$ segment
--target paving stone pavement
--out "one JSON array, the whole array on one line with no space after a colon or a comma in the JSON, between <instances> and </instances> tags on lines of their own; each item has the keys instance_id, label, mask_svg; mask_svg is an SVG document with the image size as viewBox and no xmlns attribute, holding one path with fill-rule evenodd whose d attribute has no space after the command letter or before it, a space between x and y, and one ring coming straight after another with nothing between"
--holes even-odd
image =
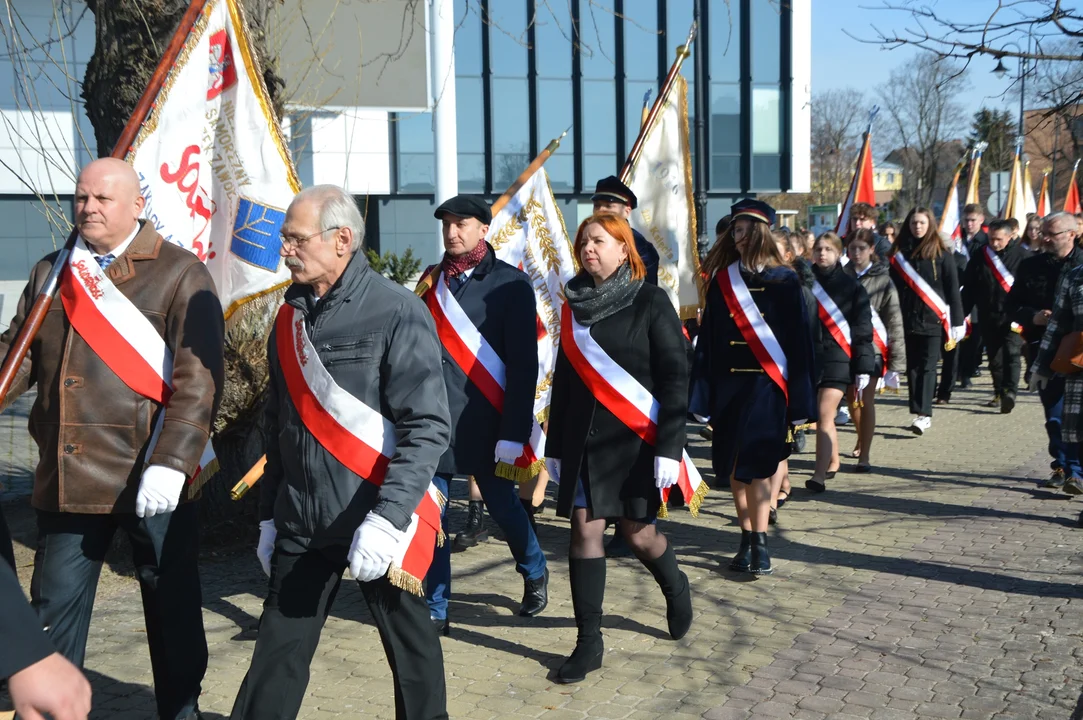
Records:
<instances>
[{"instance_id":1,"label":"paving stone pavement","mask_svg":"<svg viewBox=\"0 0 1083 720\"><path fill-rule=\"evenodd\" d=\"M1034 486L1048 472L1041 409L1035 396L1023 394L1014 414L1005 417L980 406L991 394L983 383L975 390L957 392L951 406L937 408L932 430L919 439L906 432L905 397L882 397L878 405L882 430L873 448L874 474L839 473L822 496L811 497L802 487L811 467L811 451L793 458L793 497L769 535L777 572L756 582L724 569L739 539L730 495L716 490L709 495L697 521L681 511L662 523L693 586L696 618L689 636L675 643L665 633L664 600L647 572L633 558L609 561L604 627L606 653L603 668L578 685L561 686L546 679L575 645L566 566L568 523L547 512L540 520L540 537L551 563L550 608L531 621L515 616L522 587L504 544L493 540L453 557L452 636L444 640L449 715L454 718L751 718L1083 718L1083 598L1077 518L1083 504ZM394 717L391 679L377 635L357 586L345 582L323 633L300 718ZM211 658L201 703L208 719L227 715L249 661L265 582L251 548L204 553L205 620ZM96 602L86 662L95 690L95 718L153 718L151 679L137 586L131 581ZM690 426L691 453L706 468L707 448ZM841 430L842 450L852 448L853 430ZM453 528L464 514L461 503L453 503Z\"/></svg>"}]
</instances>

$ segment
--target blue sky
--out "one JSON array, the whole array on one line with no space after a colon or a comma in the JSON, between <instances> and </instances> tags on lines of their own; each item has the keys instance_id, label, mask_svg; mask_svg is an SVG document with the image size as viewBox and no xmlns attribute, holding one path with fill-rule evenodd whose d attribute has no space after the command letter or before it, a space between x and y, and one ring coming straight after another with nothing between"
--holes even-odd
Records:
<instances>
[{"instance_id":1,"label":"blue sky","mask_svg":"<svg viewBox=\"0 0 1083 720\"><path fill-rule=\"evenodd\" d=\"M870 40L878 36L873 25L887 33L892 30L900 33L907 27L916 27L910 13L873 8L883 5L883 0L812 0L812 94L828 89L850 87L867 90L869 97L873 97L876 87L887 80L892 69L912 59L920 50L909 47L885 50L874 44L863 43L851 36ZM1010 76L1000 80L991 72L996 63L992 58L978 58L971 63L962 100L971 113L983 106L1017 108L1017 101L997 96L1009 86ZM988 0L932 0L928 4L938 11L956 13L962 10L983 10L991 7ZM1017 61L1005 61L1013 74L1018 71Z\"/></svg>"}]
</instances>

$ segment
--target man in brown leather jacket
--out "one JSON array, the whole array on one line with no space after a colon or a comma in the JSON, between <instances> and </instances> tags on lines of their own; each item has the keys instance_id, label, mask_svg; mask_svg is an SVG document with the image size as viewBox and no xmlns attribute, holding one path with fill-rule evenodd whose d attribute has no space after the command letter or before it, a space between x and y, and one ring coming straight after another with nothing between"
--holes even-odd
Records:
<instances>
[{"instance_id":1,"label":"man in brown leather jacket","mask_svg":"<svg viewBox=\"0 0 1083 720\"><path fill-rule=\"evenodd\" d=\"M166 347L161 375L173 388L164 405L130 388L130 364L115 356L104 359L72 324L66 298L54 301L5 402L34 386L37 391L28 426L40 449L32 501L38 517L38 541L31 591L32 603L57 650L78 666L82 666L100 565L118 527L128 534L142 594L159 718L198 718L197 702L207 663L207 647L202 620L196 508L189 500L189 484L208 440L219 402L223 379L223 314L210 274L196 256L164 240L151 225L138 220L144 204L135 170L120 160L106 158L91 162L78 177L75 198L76 223L83 243L105 275L94 277L87 296L102 297L95 283L112 282L115 301L150 322L138 325L154 348ZM58 253L49 254L35 265L10 328L0 338L0 357L5 357ZM122 337L132 329L113 327Z\"/></svg>"}]
</instances>

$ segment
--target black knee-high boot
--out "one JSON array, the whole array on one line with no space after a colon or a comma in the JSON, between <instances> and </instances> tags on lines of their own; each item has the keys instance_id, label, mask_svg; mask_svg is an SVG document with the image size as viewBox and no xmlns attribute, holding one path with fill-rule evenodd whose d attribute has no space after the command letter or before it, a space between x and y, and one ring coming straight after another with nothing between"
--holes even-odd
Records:
<instances>
[{"instance_id":1,"label":"black knee-high boot","mask_svg":"<svg viewBox=\"0 0 1083 720\"><path fill-rule=\"evenodd\" d=\"M604 596L606 572L606 561L603 557L584 559L569 558L569 571L574 615L578 633L574 651L558 670L557 681L564 683L572 683L582 681L588 673L601 667L604 648L601 631L602 607Z\"/></svg>"},{"instance_id":2,"label":"black knee-high boot","mask_svg":"<svg viewBox=\"0 0 1083 720\"><path fill-rule=\"evenodd\" d=\"M651 573L665 596L667 605L667 620L669 633L674 640L678 640L686 634L691 625L693 617L690 587L687 577L679 568L672 546L667 542L666 550L659 557L649 560L640 560Z\"/></svg>"}]
</instances>

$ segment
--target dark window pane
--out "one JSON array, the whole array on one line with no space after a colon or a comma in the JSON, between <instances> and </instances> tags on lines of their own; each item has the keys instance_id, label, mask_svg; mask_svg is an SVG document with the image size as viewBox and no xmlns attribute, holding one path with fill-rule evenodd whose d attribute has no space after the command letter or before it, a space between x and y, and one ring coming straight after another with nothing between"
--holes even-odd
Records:
<instances>
[{"instance_id":1,"label":"dark window pane","mask_svg":"<svg viewBox=\"0 0 1083 720\"><path fill-rule=\"evenodd\" d=\"M490 63L494 77L527 77L527 28L526 3L521 1L489 2L490 21L487 29L490 37Z\"/></svg>"},{"instance_id":2,"label":"dark window pane","mask_svg":"<svg viewBox=\"0 0 1083 720\"><path fill-rule=\"evenodd\" d=\"M582 82L583 132L581 147L584 153L596 154L608 152L615 155L616 149L615 135L616 119L616 108L615 87L613 81L586 80Z\"/></svg>"},{"instance_id":3,"label":"dark window pane","mask_svg":"<svg viewBox=\"0 0 1083 720\"><path fill-rule=\"evenodd\" d=\"M458 76L456 80L457 143L459 152L474 153L484 153L483 100L483 92L482 79L478 77L466 77Z\"/></svg>"},{"instance_id":4,"label":"dark window pane","mask_svg":"<svg viewBox=\"0 0 1083 720\"><path fill-rule=\"evenodd\" d=\"M572 74L572 46L573 30L569 6L565 3L543 3L536 8L535 30L536 64L538 76L552 78L570 78Z\"/></svg>"},{"instance_id":5,"label":"dark window pane","mask_svg":"<svg viewBox=\"0 0 1083 720\"><path fill-rule=\"evenodd\" d=\"M551 186L555 193L569 193L574 192L574 163L570 147L563 147L546 161L544 167L548 174Z\"/></svg>"},{"instance_id":6,"label":"dark window pane","mask_svg":"<svg viewBox=\"0 0 1083 720\"><path fill-rule=\"evenodd\" d=\"M752 166L752 190L757 191L778 190L781 186L781 155L754 155Z\"/></svg>"},{"instance_id":7,"label":"dark window pane","mask_svg":"<svg viewBox=\"0 0 1083 720\"><path fill-rule=\"evenodd\" d=\"M458 157L458 182L460 192L468 192L483 193L485 189L485 157L483 153L460 153Z\"/></svg>"},{"instance_id":8,"label":"dark window pane","mask_svg":"<svg viewBox=\"0 0 1083 720\"><path fill-rule=\"evenodd\" d=\"M620 170L614 154L598 155L584 155L583 162L583 179L585 191L590 192L594 187L597 181L604 177L617 174Z\"/></svg>"},{"instance_id":9,"label":"dark window pane","mask_svg":"<svg viewBox=\"0 0 1083 720\"><path fill-rule=\"evenodd\" d=\"M712 83L711 101L710 144L712 154L731 153L741 153L740 114L740 85L734 85L716 84Z\"/></svg>"},{"instance_id":10,"label":"dark window pane","mask_svg":"<svg viewBox=\"0 0 1083 720\"><path fill-rule=\"evenodd\" d=\"M779 153L781 146L781 91L777 88L753 87L752 92L753 111L752 128L752 147L753 153L760 154Z\"/></svg>"},{"instance_id":11,"label":"dark window pane","mask_svg":"<svg viewBox=\"0 0 1083 720\"><path fill-rule=\"evenodd\" d=\"M537 86L538 137L539 146L543 146L558 136L571 125L573 120L572 103L573 84L570 78L560 79L538 79ZM570 138L565 138L565 144L561 152L572 152L572 144Z\"/></svg>"},{"instance_id":12,"label":"dark window pane","mask_svg":"<svg viewBox=\"0 0 1083 720\"><path fill-rule=\"evenodd\" d=\"M710 38L710 79L715 82L740 82L740 18L741 8L739 2L726 2L724 3L712 3L709 10Z\"/></svg>"},{"instance_id":13,"label":"dark window pane","mask_svg":"<svg viewBox=\"0 0 1083 720\"><path fill-rule=\"evenodd\" d=\"M658 24L657 3L646 0L631 1L624 4L624 39L625 73L628 80L651 81L656 87L658 83Z\"/></svg>"},{"instance_id":14,"label":"dark window pane","mask_svg":"<svg viewBox=\"0 0 1083 720\"><path fill-rule=\"evenodd\" d=\"M481 37L482 27L479 3L466 0L455 0L454 7L454 16L456 24L455 37L455 55L456 73L466 75L482 75L482 41Z\"/></svg>"},{"instance_id":15,"label":"dark window pane","mask_svg":"<svg viewBox=\"0 0 1083 720\"><path fill-rule=\"evenodd\" d=\"M427 153L399 153L399 191L413 193L434 193L434 159L433 152Z\"/></svg>"},{"instance_id":16,"label":"dark window pane","mask_svg":"<svg viewBox=\"0 0 1083 720\"><path fill-rule=\"evenodd\" d=\"M725 189L739 189L741 184L740 179L740 155L716 155L712 157L710 182L712 189L720 190Z\"/></svg>"},{"instance_id":17,"label":"dark window pane","mask_svg":"<svg viewBox=\"0 0 1083 720\"><path fill-rule=\"evenodd\" d=\"M608 78L612 80L615 76L615 16L611 10L595 2L583 0L580 4L580 44L582 75L586 78Z\"/></svg>"},{"instance_id":18,"label":"dark window pane","mask_svg":"<svg viewBox=\"0 0 1083 720\"><path fill-rule=\"evenodd\" d=\"M755 0L751 3L752 9L751 25L752 59L752 76L754 81L758 83L780 82L780 60L781 18L779 9L775 4L761 0Z\"/></svg>"},{"instance_id":19,"label":"dark window pane","mask_svg":"<svg viewBox=\"0 0 1083 720\"><path fill-rule=\"evenodd\" d=\"M401 113L396 115L395 124L398 141L399 154L433 152L433 142L432 115L428 113L417 113L411 114Z\"/></svg>"},{"instance_id":20,"label":"dark window pane","mask_svg":"<svg viewBox=\"0 0 1083 720\"><path fill-rule=\"evenodd\" d=\"M529 122L528 85L524 79L494 79L492 83L494 103L492 108L493 176L493 189L501 193L529 164Z\"/></svg>"}]
</instances>

